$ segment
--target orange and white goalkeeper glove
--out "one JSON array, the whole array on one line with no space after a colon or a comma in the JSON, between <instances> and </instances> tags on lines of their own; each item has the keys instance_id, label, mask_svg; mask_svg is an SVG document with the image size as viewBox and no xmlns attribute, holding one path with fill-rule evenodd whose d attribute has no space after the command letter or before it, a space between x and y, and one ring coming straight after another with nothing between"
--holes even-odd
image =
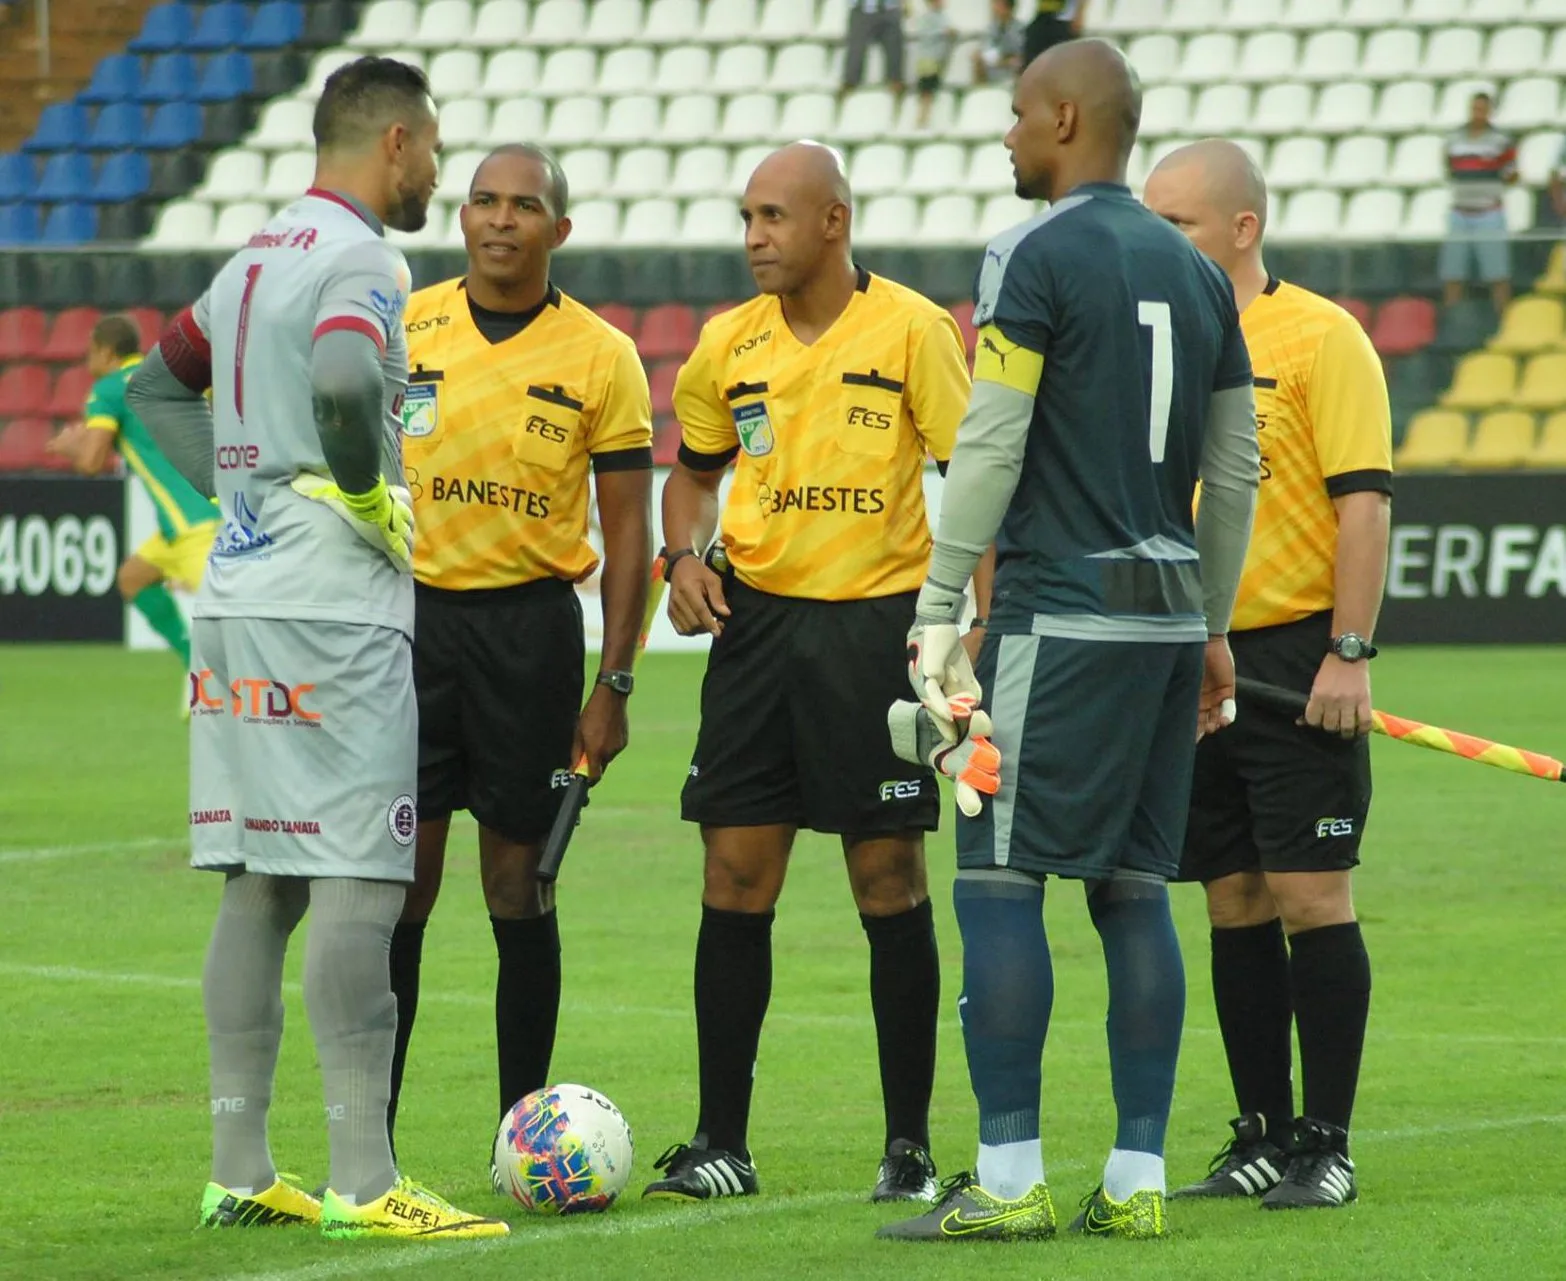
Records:
<instances>
[{"instance_id":1,"label":"orange and white goalkeeper glove","mask_svg":"<svg viewBox=\"0 0 1566 1281\"><path fill-rule=\"evenodd\" d=\"M887 722L894 754L907 762L930 767L952 780L959 810L968 817L977 817L981 811L983 795L994 795L1000 788L1000 752L989 736L994 730L988 714L972 705L967 699L960 697L951 700L953 711L959 715L953 723L939 718L919 702L897 701L888 709Z\"/></svg>"}]
</instances>

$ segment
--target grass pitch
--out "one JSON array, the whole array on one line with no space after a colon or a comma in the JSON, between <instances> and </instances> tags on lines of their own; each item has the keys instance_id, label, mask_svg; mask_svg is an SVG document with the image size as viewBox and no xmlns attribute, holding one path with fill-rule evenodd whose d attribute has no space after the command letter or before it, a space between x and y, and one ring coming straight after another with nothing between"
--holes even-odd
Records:
<instances>
[{"instance_id":1,"label":"grass pitch","mask_svg":"<svg viewBox=\"0 0 1566 1281\"><path fill-rule=\"evenodd\" d=\"M765 1195L714 1207L643 1206L636 1197L662 1147L688 1137L696 1113L691 961L700 887L700 848L675 807L694 734L699 659L649 655L632 706L632 745L594 797L561 879L566 992L554 1075L605 1090L631 1119L639 1147L630 1195L603 1217L536 1221L510 1206L514 1236L485 1246L327 1243L305 1230L200 1233L192 1228L207 1166L206 1063L197 978L219 883L184 868L185 737L173 711L180 675L168 657L97 648L0 648L0 871L7 889L0 965L0 1278L220 1278L314 1281L419 1272L420 1277L741 1278L1109 1277L1544 1278L1566 1276L1560 1186L1566 1155L1566 878L1559 835L1566 789L1378 739L1376 801L1357 887L1375 972L1372 1021L1355 1132L1362 1202L1346 1211L1264 1215L1252 1205L1174 1205L1172 1239L1155 1245L1073 1240L1013 1247L899 1246L871 1240L873 1227L900 1211L864 1204L879 1154L881 1117L866 989L867 953L834 842L802 837L776 927L776 986L760 1060L752 1141ZM404 1168L469 1207L493 1210L485 1162L493 1116L492 952L469 827L459 825L424 960L424 992L398 1132ZM1102 1023L1105 994L1100 953L1075 886L1051 886L1048 909L1058 991L1045 1068L1045 1157L1062 1218L1095 1183L1113 1131ZM1563 650L1393 651L1375 664L1378 707L1559 755L1566 750ZM1190 981L1190 1012L1168 1154L1172 1182L1203 1172L1233 1109L1207 985L1207 948L1198 890L1175 892ZM950 831L929 846L946 981L933 1145L944 1174L972 1162L975 1124L955 1015L959 946L949 907ZM327 1169L319 1090L300 992L296 945L271 1133L277 1161L314 1183Z\"/></svg>"}]
</instances>

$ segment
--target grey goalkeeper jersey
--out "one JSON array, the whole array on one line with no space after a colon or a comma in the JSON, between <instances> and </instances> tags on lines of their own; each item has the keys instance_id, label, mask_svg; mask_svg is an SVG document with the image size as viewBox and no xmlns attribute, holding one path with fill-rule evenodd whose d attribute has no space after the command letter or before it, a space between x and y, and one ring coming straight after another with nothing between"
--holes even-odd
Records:
<instances>
[{"instance_id":1,"label":"grey goalkeeper jersey","mask_svg":"<svg viewBox=\"0 0 1566 1281\"><path fill-rule=\"evenodd\" d=\"M194 319L211 345L215 493L224 518L194 610L197 616L335 620L413 631L413 580L357 535L337 513L291 489L291 481L303 471L329 476L316 424L311 381L312 348L317 336L340 329L364 334L381 351L384 379L384 421L380 466L388 484L402 485L401 402L407 386L408 360L402 315L412 279L402 253L385 241L381 226L368 212L330 192L311 191L281 211L226 264L194 308Z\"/></svg>"}]
</instances>

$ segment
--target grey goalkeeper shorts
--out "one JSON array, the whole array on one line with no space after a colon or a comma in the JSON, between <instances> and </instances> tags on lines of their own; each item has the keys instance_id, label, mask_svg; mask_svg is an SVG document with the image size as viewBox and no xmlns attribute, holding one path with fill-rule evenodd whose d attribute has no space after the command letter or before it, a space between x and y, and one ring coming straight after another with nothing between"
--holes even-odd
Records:
<instances>
[{"instance_id":1,"label":"grey goalkeeper shorts","mask_svg":"<svg viewBox=\"0 0 1566 1281\"><path fill-rule=\"evenodd\" d=\"M413 879L416 825L417 723L410 639L395 629L341 622L247 618L196 619L192 631L190 771L191 862L196 868L287 876L348 878L407 882Z\"/></svg>"}]
</instances>

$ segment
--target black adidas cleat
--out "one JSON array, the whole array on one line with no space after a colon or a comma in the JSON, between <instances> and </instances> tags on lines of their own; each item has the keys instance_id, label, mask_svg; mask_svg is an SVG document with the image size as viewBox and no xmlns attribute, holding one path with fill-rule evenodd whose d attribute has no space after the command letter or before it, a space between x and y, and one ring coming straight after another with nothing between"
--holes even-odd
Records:
<instances>
[{"instance_id":1,"label":"black adidas cleat","mask_svg":"<svg viewBox=\"0 0 1566 1281\"><path fill-rule=\"evenodd\" d=\"M690 1144L671 1147L655 1161L655 1168L664 1172L664 1177L649 1184L643 1191L643 1198L691 1201L758 1195L759 1187L755 1167L749 1159L728 1151L708 1148L702 1136L697 1136Z\"/></svg>"},{"instance_id":2,"label":"black adidas cleat","mask_svg":"<svg viewBox=\"0 0 1566 1281\"><path fill-rule=\"evenodd\" d=\"M1340 1207L1357 1199L1354 1164L1342 1151L1347 1141L1346 1130L1309 1118L1297 1120L1286 1171L1281 1182L1262 1198L1262 1208L1269 1210Z\"/></svg>"},{"instance_id":3,"label":"black adidas cleat","mask_svg":"<svg viewBox=\"0 0 1566 1281\"><path fill-rule=\"evenodd\" d=\"M1222 1198L1260 1196L1282 1182L1289 1159L1284 1149L1266 1137L1266 1120L1260 1113L1248 1113L1229 1122L1235 1135L1212 1159L1207 1178L1173 1191L1169 1198Z\"/></svg>"},{"instance_id":4,"label":"black adidas cleat","mask_svg":"<svg viewBox=\"0 0 1566 1281\"><path fill-rule=\"evenodd\" d=\"M907 1140L894 1140L880 1164L877 1183L870 1198L875 1203L901 1202L908 1201L933 1203L940 1192L935 1164L928 1150Z\"/></svg>"}]
</instances>

